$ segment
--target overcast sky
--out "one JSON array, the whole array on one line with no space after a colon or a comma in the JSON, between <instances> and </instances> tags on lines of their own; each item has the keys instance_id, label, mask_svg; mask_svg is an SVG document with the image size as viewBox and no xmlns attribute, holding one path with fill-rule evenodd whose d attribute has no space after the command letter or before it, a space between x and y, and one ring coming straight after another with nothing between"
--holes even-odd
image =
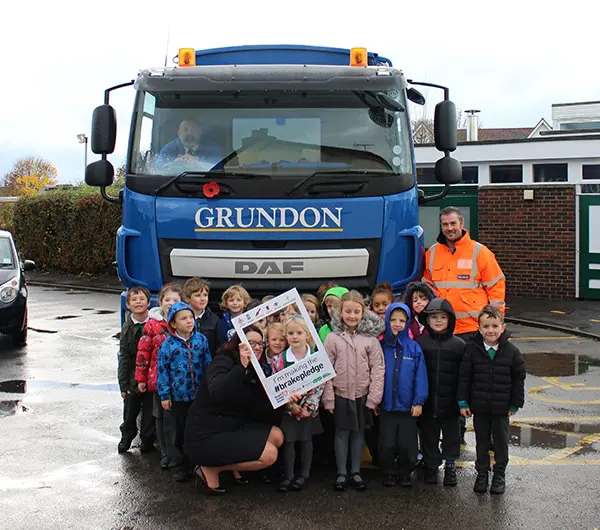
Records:
<instances>
[{"instance_id":1,"label":"overcast sky","mask_svg":"<svg viewBox=\"0 0 600 530\"><path fill-rule=\"evenodd\" d=\"M460 0L424 0L408 2L381 0L377 2L306 0L289 3L279 1L179 2L130 0L91 2L32 0L25 3L10 2L3 5L0 52L4 72L0 86L0 177L7 173L20 156L41 156L57 166L61 183L83 180L84 147L77 142L77 133L89 134L92 110L102 102L104 88L134 79L140 68L163 65L170 25L169 63L180 47L208 48L244 44L306 44L341 47L363 46L391 59L410 78L448 85L459 109L480 108L483 127L533 127L541 117L551 120L551 103L600 100L600 69L597 65L599 3L579 0L556 4L540 0L506 0L499 2ZM118 113L118 151L110 158L116 167L124 159L134 91L130 86L115 93L111 101ZM429 90L430 106L431 111L438 94ZM97 158L89 152L89 161Z\"/></svg>"}]
</instances>

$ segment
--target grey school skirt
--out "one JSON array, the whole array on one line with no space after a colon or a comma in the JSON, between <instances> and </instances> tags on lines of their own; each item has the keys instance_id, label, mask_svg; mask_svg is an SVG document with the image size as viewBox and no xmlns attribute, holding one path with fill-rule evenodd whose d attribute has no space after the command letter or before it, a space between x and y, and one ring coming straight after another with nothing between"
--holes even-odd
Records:
<instances>
[{"instance_id":1,"label":"grey school skirt","mask_svg":"<svg viewBox=\"0 0 600 530\"><path fill-rule=\"evenodd\" d=\"M299 442L311 440L313 435L321 434L323 431L322 423L319 417L309 418L298 420L288 414L285 414L281 423L281 428L284 434L284 442Z\"/></svg>"},{"instance_id":2,"label":"grey school skirt","mask_svg":"<svg viewBox=\"0 0 600 530\"><path fill-rule=\"evenodd\" d=\"M364 432L365 425L371 425L372 419L370 414L366 407L366 396L353 400L340 397L336 395L335 400L334 419L336 430L347 430L357 432Z\"/></svg>"}]
</instances>

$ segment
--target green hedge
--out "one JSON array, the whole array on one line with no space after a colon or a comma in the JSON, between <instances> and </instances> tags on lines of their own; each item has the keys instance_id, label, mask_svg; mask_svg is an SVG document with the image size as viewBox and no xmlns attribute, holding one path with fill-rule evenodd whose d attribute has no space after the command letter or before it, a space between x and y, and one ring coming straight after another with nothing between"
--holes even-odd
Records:
<instances>
[{"instance_id":1,"label":"green hedge","mask_svg":"<svg viewBox=\"0 0 600 530\"><path fill-rule=\"evenodd\" d=\"M58 191L20 198L14 205L13 222L13 231L20 253L24 259L32 259L40 269L47 269L58 272L77 274L81 273L98 274L114 271L112 264L115 259L115 242L116 232L121 223L121 205L106 202L93 187L81 186L73 190Z\"/></svg>"}]
</instances>

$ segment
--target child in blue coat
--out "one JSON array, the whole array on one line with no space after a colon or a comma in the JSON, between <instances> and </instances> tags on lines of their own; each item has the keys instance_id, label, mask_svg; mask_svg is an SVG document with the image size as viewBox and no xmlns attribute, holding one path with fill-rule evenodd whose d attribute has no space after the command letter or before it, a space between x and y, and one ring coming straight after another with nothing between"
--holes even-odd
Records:
<instances>
[{"instance_id":1,"label":"child in blue coat","mask_svg":"<svg viewBox=\"0 0 600 530\"><path fill-rule=\"evenodd\" d=\"M417 417L421 415L422 407L428 397L428 387L427 372L423 354L420 345L409 338L409 325L411 312L405 304L395 302L387 308L385 316L385 332L381 342L385 364L385 376L383 400L380 406L380 434L379 439L380 459L384 474L383 486L393 487L399 482L404 487L412 487L411 475L415 465L417 454ZM398 455L397 465L394 459Z\"/></svg>"},{"instance_id":2,"label":"child in blue coat","mask_svg":"<svg viewBox=\"0 0 600 530\"><path fill-rule=\"evenodd\" d=\"M169 335L162 344L158 353L158 374L157 381L158 393L164 413L165 442L170 463L170 467L174 468L174 479L179 482L187 480L186 463L183 451L183 441L185 425L188 411L197 394L202 376L211 361L208 341L204 335L196 330L195 314L190 306L183 302L175 302L169 310L167 319Z\"/></svg>"}]
</instances>

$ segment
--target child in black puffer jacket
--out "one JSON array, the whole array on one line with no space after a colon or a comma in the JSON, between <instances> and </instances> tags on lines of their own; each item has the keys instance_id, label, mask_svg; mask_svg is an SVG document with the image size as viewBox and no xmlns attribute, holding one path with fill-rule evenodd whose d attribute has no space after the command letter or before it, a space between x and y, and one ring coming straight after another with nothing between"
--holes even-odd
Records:
<instances>
[{"instance_id":1,"label":"child in black puffer jacket","mask_svg":"<svg viewBox=\"0 0 600 530\"><path fill-rule=\"evenodd\" d=\"M481 493L486 492L488 487L490 464L490 439L493 438L495 465L490 493L501 494L505 492L505 472L508 461L509 416L514 414L524 405L524 383L526 375L525 365L521 352L514 344L509 342L510 335L506 328L502 312L494 306L486 306L479 314L479 332L468 345L461 366L458 396L461 413L464 417L470 417L472 413L476 440L476 451L477 457L475 466L478 473L473 491Z\"/></svg>"},{"instance_id":2,"label":"child in black puffer jacket","mask_svg":"<svg viewBox=\"0 0 600 530\"><path fill-rule=\"evenodd\" d=\"M425 470L425 483L437 485L437 471L443 460L445 460L444 486L453 486L457 484L455 462L460 452L460 414L457 401L458 386L460 367L465 348L465 342L454 335L456 319L455 313L449 301L435 297L420 314L419 319L428 331L427 335L422 336L417 340L423 351L428 374L429 396L423 408L423 414L420 420L421 440ZM439 448L440 431L443 437L441 454Z\"/></svg>"}]
</instances>

